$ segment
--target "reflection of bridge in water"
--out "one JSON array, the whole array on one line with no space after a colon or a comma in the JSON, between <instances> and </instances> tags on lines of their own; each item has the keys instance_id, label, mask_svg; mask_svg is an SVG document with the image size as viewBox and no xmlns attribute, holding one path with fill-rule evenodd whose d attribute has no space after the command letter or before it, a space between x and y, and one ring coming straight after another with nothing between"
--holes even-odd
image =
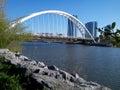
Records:
<instances>
[{"instance_id":1,"label":"reflection of bridge in water","mask_svg":"<svg viewBox=\"0 0 120 90\"><path fill-rule=\"evenodd\" d=\"M47 10L49 11L44 11L31 14L25 17L21 18L20 19L15 21L16 22L13 22L11 26L13 27L17 24L20 23L27 27L26 30L27 31L31 32L35 35L35 39L33 40L38 41L46 41L63 42L67 42L72 43L70 42L78 43L89 42L96 43L95 39L94 38L85 26L85 25L80 22L76 17L68 13L62 11L54 10ZM87 34L87 38L86 36Z\"/></svg>"}]
</instances>

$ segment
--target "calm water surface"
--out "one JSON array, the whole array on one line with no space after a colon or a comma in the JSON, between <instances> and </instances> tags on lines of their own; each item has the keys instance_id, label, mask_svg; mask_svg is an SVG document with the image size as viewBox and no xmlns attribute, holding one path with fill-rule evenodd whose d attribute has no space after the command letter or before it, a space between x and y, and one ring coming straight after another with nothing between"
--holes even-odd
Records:
<instances>
[{"instance_id":1,"label":"calm water surface","mask_svg":"<svg viewBox=\"0 0 120 90\"><path fill-rule=\"evenodd\" d=\"M99 47L92 46L74 45L67 44L51 43L32 42L30 42L28 43L21 44L24 48L22 53L30 58L40 61L42 61L46 64L49 65L53 65L53 64L62 69L69 72L70 73L78 73L79 75L87 80L92 81L94 81L108 87L112 88L112 90L120 90L120 48Z\"/></svg>"}]
</instances>

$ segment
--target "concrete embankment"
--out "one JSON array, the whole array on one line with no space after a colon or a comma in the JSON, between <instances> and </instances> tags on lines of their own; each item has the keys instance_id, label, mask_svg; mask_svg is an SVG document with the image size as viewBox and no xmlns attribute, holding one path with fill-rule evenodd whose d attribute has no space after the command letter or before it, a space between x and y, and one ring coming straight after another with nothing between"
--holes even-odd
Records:
<instances>
[{"instance_id":1,"label":"concrete embankment","mask_svg":"<svg viewBox=\"0 0 120 90\"><path fill-rule=\"evenodd\" d=\"M112 90L108 88L100 85L100 84L90 81L87 81L80 77L78 74L72 75L67 72L60 69L54 65L50 66L45 65L44 63L39 61L39 62L34 60L30 60L30 59L22 55L16 55L16 53L11 52L7 49L0 49L0 55L4 57L5 57L5 61L8 62L9 62L14 65L18 65L20 68L25 70L25 74L29 75L32 79L36 81L36 82L44 87L45 87L49 90Z\"/></svg>"}]
</instances>

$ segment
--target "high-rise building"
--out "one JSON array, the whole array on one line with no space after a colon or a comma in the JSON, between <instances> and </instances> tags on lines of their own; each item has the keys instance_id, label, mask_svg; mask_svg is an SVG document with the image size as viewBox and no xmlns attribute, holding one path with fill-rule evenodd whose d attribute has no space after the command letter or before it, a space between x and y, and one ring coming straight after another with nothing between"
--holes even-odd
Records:
<instances>
[{"instance_id":1,"label":"high-rise building","mask_svg":"<svg viewBox=\"0 0 120 90\"><path fill-rule=\"evenodd\" d=\"M67 36L72 37L77 37L77 30L75 29L77 29L75 25L72 21L68 19L68 27ZM73 16L77 18L77 15L73 15Z\"/></svg>"},{"instance_id":2,"label":"high-rise building","mask_svg":"<svg viewBox=\"0 0 120 90\"><path fill-rule=\"evenodd\" d=\"M89 31L93 37L97 37L97 22L95 21L91 22L89 22L85 24L86 27ZM86 38L90 38L89 34L86 32L85 31L85 36Z\"/></svg>"}]
</instances>

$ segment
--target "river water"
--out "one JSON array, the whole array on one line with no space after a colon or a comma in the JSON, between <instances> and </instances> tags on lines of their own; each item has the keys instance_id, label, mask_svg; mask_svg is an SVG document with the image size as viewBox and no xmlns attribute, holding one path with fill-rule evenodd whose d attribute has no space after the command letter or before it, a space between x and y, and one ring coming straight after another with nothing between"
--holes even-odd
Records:
<instances>
[{"instance_id":1,"label":"river water","mask_svg":"<svg viewBox=\"0 0 120 90\"><path fill-rule=\"evenodd\" d=\"M105 86L112 88L112 90L120 90L120 48L101 47L89 46L80 45L74 44L76 45L69 44L51 43L32 42L22 43L23 49L22 53L30 58L34 59L35 60L42 61L46 64L49 65L53 65L53 64L62 69L70 73L77 73L82 77L89 81L93 81Z\"/></svg>"}]
</instances>

